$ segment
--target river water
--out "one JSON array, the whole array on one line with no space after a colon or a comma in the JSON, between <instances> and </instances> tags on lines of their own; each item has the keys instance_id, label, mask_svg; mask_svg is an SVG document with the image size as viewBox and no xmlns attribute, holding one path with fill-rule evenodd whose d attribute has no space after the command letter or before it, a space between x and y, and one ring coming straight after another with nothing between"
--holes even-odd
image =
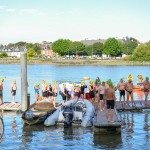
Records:
<instances>
[{"instance_id":1,"label":"river water","mask_svg":"<svg viewBox=\"0 0 150 150\"><path fill-rule=\"evenodd\" d=\"M78 149L141 149L150 149L150 113L148 110L143 112L123 112L119 113L123 121L122 130L121 134L94 135L93 127L88 128L76 127L71 127L65 130L62 126L46 127L42 125L30 126L24 126L21 118L21 114L9 112L4 113L3 116L5 127L5 133L3 138L0 142L0 149L4 150L13 149L19 149L23 150L28 149ZM111 78L114 84L116 85L121 77L125 79L129 72L134 76L134 84L138 83L137 82L137 75L142 74L144 77L150 75L150 67L146 66L64 66L42 65L28 65L28 85L29 83L28 91L31 96L31 102L35 102L34 91L34 86L36 82L41 82L44 78L47 82L62 81L80 81L84 76L88 76L92 79L95 79L98 75L102 81L104 81ZM20 76L20 65L0 65L1 77L6 77L4 81L4 101L11 101L10 85L13 80L16 79L18 88L16 97L16 101L20 101L21 97L20 84L21 77ZM134 97L136 100L140 99L144 99L143 93L134 93ZM61 98L59 94L56 101L61 103ZM117 99L120 93L116 92Z\"/></svg>"}]
</instances>

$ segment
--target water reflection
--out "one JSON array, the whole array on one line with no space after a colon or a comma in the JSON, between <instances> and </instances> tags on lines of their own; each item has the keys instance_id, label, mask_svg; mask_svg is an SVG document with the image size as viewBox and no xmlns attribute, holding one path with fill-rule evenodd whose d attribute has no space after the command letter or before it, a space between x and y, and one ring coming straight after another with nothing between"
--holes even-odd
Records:
<instances>
[{"instance_id":1,"label":"water reflection","mask_svg":"<svg viewBox=\"0 0 150 150\"><path fill-rule=\"evenodd\" d=\"M12 121L12 132L15 133L17 132L17 129L16 118L17 117L13 116Z\"/></svg>"},{"instance_id":2,"label":"water reflection","mask_svg":"<svg viewBox=\"0 0 150 150\"><path fill-rule=\"evenodd\" d=\"M39 132L44 131L44 125L43 124L31 125L32 126L24 124L22 130L22 144L23 144L25 148L29 148L30 146L30 144L33 140L34 135L35 136L34 132L37 132L35 131Z\"/></svg>"},{"instance_id":3,"label":"water reflection","mask_svg":"<svg viewBox=\"0 0 150 150\"><path fill-rule=\"evenodd\" d=\"M116 149L117 148L121 148L122 146L122 141L121 134L117 134L113 133L115 134L106 134L102 135L94 134L94 136L93 140L94 146L102 148L102 149L107 148L112 148Z\"/></svg>"},{"instance_id":4,"label":"water reflection","mask_svg":"<svg viewBox=\"0 0 150 150\"><path fill-rule=\"evenodd\" d=\"M75 140L80 140L80 138L81 140L80 135L82 135L86 133L86 129L81 127L71 126L67 128L63 128L64 138L64 140L72 140L70 139Z\"/></svg>"},{"instance_id":5,"label":"water reflection","mask_svg":"<svg viewBox=\"0 0 150 150\"><path fill-rule=\"evenodd\" d=\"M4 141L2 141L0 145L1 149L11 149L12 146L15 149L19 148L22 149L49 149L50 147L53 149L91 149L149 149L150 143L150 113L147 111L143 113L139 112L121 112L119 113L121 117L123 122L122 129L122 134L111 134L99 135L95 135L93 128L86 128L74 126L67 128L65 128L62 126L45 127L43 124L35 125L30 126L22 124L21 115L8 115L4 114L5 132Z\"/></svg>"}]
</instances>

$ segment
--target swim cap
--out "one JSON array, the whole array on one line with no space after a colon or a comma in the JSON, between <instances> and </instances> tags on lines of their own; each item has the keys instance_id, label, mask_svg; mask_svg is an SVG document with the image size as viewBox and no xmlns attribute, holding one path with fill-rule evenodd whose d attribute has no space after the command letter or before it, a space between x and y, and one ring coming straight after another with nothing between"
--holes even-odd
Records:
<instances>
[{"instance_id":1,"label":"swim cap","mask_svg":"<svg viewBox=\"0 0 150 150\"><path fill-rule=\"evenodd\" d=\"M109 82L109 86L112 87L113 87L113 83L111 82Z\"/></svg>"},{"instance_id":2,"label":"swim cap","mask_svg":"<svg viewBox=\"0 0 150 150\"><path fill-rule=\"evenodd\" d=\"M146 77L146 80L149 80L149 77Z\"/></svg>"}]
</instances>

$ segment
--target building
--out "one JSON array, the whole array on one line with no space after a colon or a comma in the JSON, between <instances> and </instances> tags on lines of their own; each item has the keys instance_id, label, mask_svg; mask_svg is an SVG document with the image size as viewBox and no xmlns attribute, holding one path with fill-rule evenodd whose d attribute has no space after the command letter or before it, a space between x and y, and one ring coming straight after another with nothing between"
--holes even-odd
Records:
<instances>
[{"instance_id":1,"label":"building","mask_svg":"<svg viewBox=\"0 0 150 150\"><path fill-rule=\"evenodd\" d=\"M16 46L12 47L2 46L4 47L0 47L0 53L5 52L7 53L8 57L15 57L20 58L21 54L21 52L26 52L27 50L27 48L23 46Z\"/></svg>"},{"instance_id":2,"label":"building","mask_svg":"<svg viewBox=\"0 0 150 150\"><path fill-rule=\"evenodd\" d=\"M43 41L41 45L41 52L42 58L52 58L55 54L52 50L52 42L49 42Z\"/></svg>"},{"instance_id":3,"label":"building","mask_svg":"<svg viewBox=\"0 0 150 150\"><path fill-rule=\"evenodd\" d=\"M103 39L91 40L86 39L84 40L79 41L85 45L90 46L88 45L93 45L93 44L98 42L99 43L104 43L106 40Z\"/></svg>"}]
</instances>

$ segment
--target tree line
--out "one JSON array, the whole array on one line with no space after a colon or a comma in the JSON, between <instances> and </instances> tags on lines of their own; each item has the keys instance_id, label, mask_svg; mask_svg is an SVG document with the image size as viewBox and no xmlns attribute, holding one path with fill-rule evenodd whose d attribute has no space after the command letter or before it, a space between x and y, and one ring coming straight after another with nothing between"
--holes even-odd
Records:
<instances>
[{"instance_id":1,"label":"tree line","mask_svg":"<svg viewBox=\"0 0 150 150\"><path fill-rule=\"evenodd\" d=\"M104 43L97 42L91 45L85 45L81 42L77 42L77 41L72 42L71 40L67 39L59 39L52 44L52 50L62 56L65 55L86 55L90 56L93 55L97 55L101 56L103 54L109 55L113 57L121 56L123 54L131 55L135 49L138 45L139 42L134 38L132 38L126 37L126 38L120 41L115 38L111 38L107 39Z\"/></svg>"},{"instance_id":2,"label":"tree line","mask_svg":"<svg viewBox=\"0 0 150 150\"><path fill-rule=\"evenodd\" d=\"M128 56L126 59L134 61L150 61L150 42L147 42L142 44L136 39L132 37L126 37L125 39L119 40L115 38L109 38L103 43L97 42L91 45L86 45L81 42L77 41L72 41L68 39L59 39L52 43L52 50L56 53L61 56L68 55L75 55L86 56L97 55L102 56L102 54L111 55L109 56L115 57L120 56L123 54L129 55ZM27 50L28 57L41 57L41 44L37 43L18 42L14 44L8 44L7 47L20 46L24 46L28 49ZM6 52L2 52L1 54L0 52L0 58L8 57ZM3 45L0 46L1 47L3 47Z\"/></svg>"}]
</instances>

